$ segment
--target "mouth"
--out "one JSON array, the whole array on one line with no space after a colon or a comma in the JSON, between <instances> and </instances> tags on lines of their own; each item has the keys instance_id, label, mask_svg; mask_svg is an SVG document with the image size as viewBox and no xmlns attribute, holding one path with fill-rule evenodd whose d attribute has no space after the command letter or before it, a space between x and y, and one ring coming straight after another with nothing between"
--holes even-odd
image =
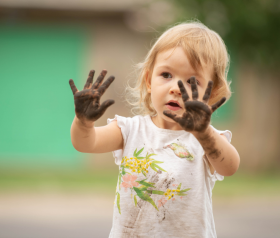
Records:
<instances>
[{"instance_id":1,"label":"mouth","mask_svg":"<svg viewBox=\"0 0 280 238\"><path fill-rule=\"evenodd\" d=\"M171 110L175 111L181 109L181 108L178 102L177 102L173 100L169 101L166 105L168 109L169 108Z\"/></svg>"}]
</instances>

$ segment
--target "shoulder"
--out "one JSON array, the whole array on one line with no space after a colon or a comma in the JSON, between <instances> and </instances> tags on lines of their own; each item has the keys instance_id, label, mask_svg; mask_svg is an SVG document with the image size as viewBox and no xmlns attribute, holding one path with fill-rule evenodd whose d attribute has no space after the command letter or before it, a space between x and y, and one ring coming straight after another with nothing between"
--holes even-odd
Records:
<instances>
[{"instance_id":1,"label":"shoulder","mask_svg":"<svg viewBox=\"0 0 280 238\"><path fill-rule=\"evenodd\" d=\"M135 132L146 124L146 120L145 116L138 115L136 116L130 117L126 117L120 116L116 114L114 118L110 119L109 117L107 120L107 124L109 125L110 123L113 127L117 127L121 130L123 137L124 141L126 141L126 140L131 133Z\"/></svg>"},{"instance_id":2,"label":"shoulder","mask_svg":"<svg viewBox=\"0 0 280 238\"><path fill-rule=\"evenodd\" d=\"M118 117L117 121L123 122L125 125L129 127L129 126L133 127L142 126L146 124L147 124L147 120L148 120L147 116L138 115L131 117L122 117L115 115Z\"/></svg>"},{"instance_id":3,"label":"shoulder","mask_svg":"<svg viewBox=\"0 0 280 238\"><path fill-rule=\"evenodd\" d=\"M114 118L110 119L109 117L107 120L108 125L110 122L111 124L111 122L116 120L117 121L129 123L138 122L142 122L146 121L147 117L147 116L138 115L131 117L124 117L116 114Z\"/></svg>"}]
</instances>

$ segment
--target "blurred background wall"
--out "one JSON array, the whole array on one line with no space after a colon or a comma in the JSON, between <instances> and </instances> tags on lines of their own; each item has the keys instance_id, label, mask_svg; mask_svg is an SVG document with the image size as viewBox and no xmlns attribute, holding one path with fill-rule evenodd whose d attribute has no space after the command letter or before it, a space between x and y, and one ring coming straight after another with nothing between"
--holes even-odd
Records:
<instances>
[{"instance_id":1,"label":"blurred background wall","mask_svg":"<svg viewBox=\"0 0 280 238\"><path fill-rule=\"evenodd\" d=\"M117 78L102 99L113 98L117 101L98 122L97 126L105 125L107 117L112 118L116 114L124 116L133 116L128 105L124 103L123 92L127 79L133 79L133 65L142 60L154 41L166 27L178 22L194 19L198 19L221 35L227 44L231 59L229 78L234 96L212 117L213 125L220 129L230 129L233 133L233 142L241 156L241 169L252 172L280 168L279 149L280 130L278 125L280 117L279 103L279 54L279 24L280 6L278 1L255 1L243 3L242 1L179 1L159 1L145 0L131 1L125 0L113 1L109 0L81 1L62 0L56 1L38 1L0 0L0 74L1 84L0 165L2 169L25 168L77 168L108 167L115 168L111 153L99 155L81 154L72 147L70 139L70 128L74 115L73 97L67 81L72 77L81 90L90 69L96 69L96 76L103 69L108 69L108 75L113 75Z\"/></svg>"}]
</instances>

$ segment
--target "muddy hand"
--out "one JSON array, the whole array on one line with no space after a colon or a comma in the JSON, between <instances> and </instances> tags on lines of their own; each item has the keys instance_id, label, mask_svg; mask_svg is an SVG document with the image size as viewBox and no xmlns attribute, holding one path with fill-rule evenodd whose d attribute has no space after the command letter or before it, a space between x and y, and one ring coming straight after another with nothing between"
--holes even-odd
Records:
<instances>
[{"instance_id":1,"label":"muddy hand","mask_svg":"<svg viewBox=\"0 0 280 238\"><path fill-rule=\"evenodd\" d=\"M100 106L100 98L113 81L114 81L115 77L111 75L102 85L102 82L107 72L106 70L103 70L93 85L93 78L95 71L91 70L88 77L86 82L82 91L78 91L72 79L69 80L69 83L74 96L75 110L76 116L81 120L97 121L104 113L108 107L112 105L115 101L110 99L105 101Z\"/></svg>"},{"instance_id":2,"label":"muddy hand","mask_svg":"<svg viewBox=\"0 0 280 238\"><path fill-rule=\"evenodd\" d=\"M216 103L211 106L207 104L209 100L214 82L210 81L209 82L202 101L198 101L198 97L197 82L194 76L189 79L191 83L192 97L192 101L188 99L190 99L188 94L181 80L178 81L178 85L180 89L182 96L184 106L186 110L180 118L175 114L171 113L171 111L164 111L163 113L175 121L180 124L183 129L189 132L204 132L207 128L209 126L212 113L223 104L226 100L225 96Z\"/></svg>"}]
</instances>

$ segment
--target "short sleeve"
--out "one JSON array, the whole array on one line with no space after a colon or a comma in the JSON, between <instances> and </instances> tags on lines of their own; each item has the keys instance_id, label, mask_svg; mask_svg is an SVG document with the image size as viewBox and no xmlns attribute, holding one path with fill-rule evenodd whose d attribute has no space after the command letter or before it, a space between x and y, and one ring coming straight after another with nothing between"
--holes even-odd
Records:
<instances>
[{"instance_id":1,"label":"short sleeve","mask_svg":"<svg viewBox=\"0 0 280 238\"><path fill-rule=\"evenodd\" d=\"M129 126L129 122L128 118L123 117L118 115L114 115L116 116L112 119L108 118L107 120L107 124L111 123L111 122L116 120L117 122L118 127L122 130L121 131L123 138L123 143L124 147L125 147L127 140L130 128ZM119 149L121 150L116 150L112 152L115 159L115 163L118 165L120 165L122 160L123 153L123 149Z\"/></svg>"},{"instance_id":2,"label":"short sleeve","mask_svg":"<svg viewBox=\"0 0 280 238\"><path fill-rule=\"evenodd\" d=\"M216 172L215 170L213 174L211 174L210 168L208 162L207 160L206 162L206 158L204 159L205 161L207 173L210 178L212 182L214 182L218 180L218 181L222 181L224 178L225 177ZM212 128L217 132L222 135L222 134L225 135L229 143L230 143L232 138L232 134L231 131L227 130L218 130L211 125Z\"/></svg>"},{"instance_id":3,"label":"short sleeve","mask_svg":"<svg viewBox=\"0 0 280 238\"><path fill-rule=\"evenodd\" d=\"M232 134L231 131L227 130L218 130L211 125L211 126L214 130L220 134L221 134L225 135L229 143L230 143L232 138Z\"/></svg>"}]
</instances>

